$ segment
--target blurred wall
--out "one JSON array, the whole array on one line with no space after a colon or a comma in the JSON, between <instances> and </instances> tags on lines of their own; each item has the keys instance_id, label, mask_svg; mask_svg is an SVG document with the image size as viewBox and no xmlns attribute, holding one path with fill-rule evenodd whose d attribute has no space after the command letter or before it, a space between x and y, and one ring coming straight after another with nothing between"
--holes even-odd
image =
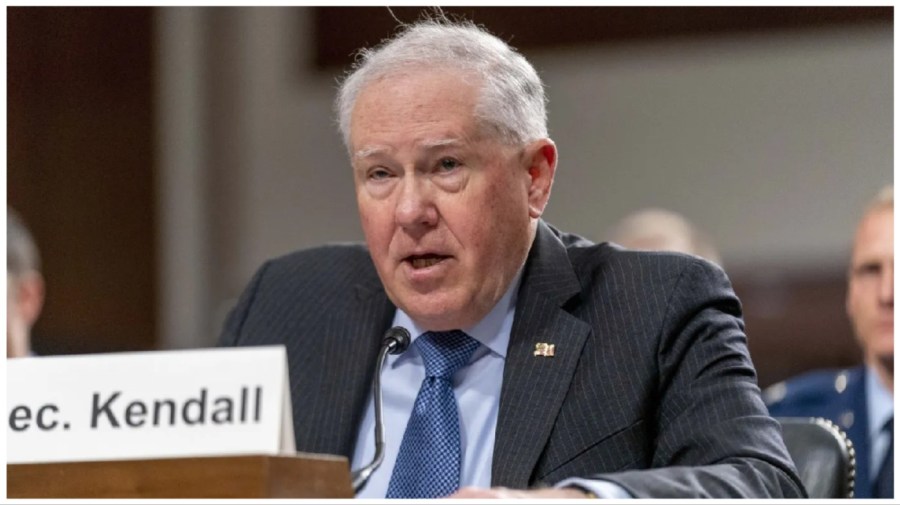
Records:
<instances>
[{"instance_id":1,"label":"blurred wall","mask_svg":"<svg viewBox=\"0 0 900 505\"><path fill-rule=\"evenodd\" d=\"M560 170L547 218L599 239L604 231L630 209L649 205L664 206L690 216L714 236L730 269L771 264L780 267L830 266L843 263L848 239L862 205L882 185L892 180L893 140L893 68L892 29L807 32L699 40L533 55L550 89L551 130L560 147Z\"/></svg>"},{"instance_id":2,"label":"blurred wall","mask_svg":"<svg viewBox=\"0 0 900 505\"><path fill-rule=\"evenodd\" d=\"M155 72L154 59L154 11L149 8L122 8L114 9L10 7L7 11L7 184L7 202L23 216L42 252L42 270L46 279L46 305L34 330L33 347L40 354L77 353L154 348L157 338L157 253L155 209L156 146L153 141Z\"/></svg>"},{"instance_id":3,"label":"blurred wall","mask_svg":"<svg viewBox=\"0 0 900 505\"><path fill-rule=\"evenodd\" d=\"M892 176L892 28L869 26L573 48L527 53L549 85L551 134L560 147L560 169L546 218L559 226L600 240L614 222L637 206L661 205L684 213L714 235L731 270L765 268L843 269L850 235L864 201ZM266 258L329 241L360 240L349 170L330 110L336 83L336 73L315 70L311 63L310 18L308 9L205 9L196 15L194 28L208 43L198 56L208 89L197 98L205 108L209 176L216 204L209 217L216 236L211 254L217 271L211 291L217 311L239 293L253 272ZM162 16L163 25L190 13L180 8Z\"/></svg>"}]
</instances>

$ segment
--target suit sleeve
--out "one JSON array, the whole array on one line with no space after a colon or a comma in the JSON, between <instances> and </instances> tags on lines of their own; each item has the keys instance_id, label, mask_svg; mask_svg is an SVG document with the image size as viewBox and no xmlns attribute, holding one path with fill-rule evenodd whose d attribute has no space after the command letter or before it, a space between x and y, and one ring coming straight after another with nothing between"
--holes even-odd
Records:
<instances>
[{"instance_id":1,"label":"suit sleeve","mask_svg":"<svg viewBox=\"0 0 900 505\"><path fill-rule=\"evenodd\" d=\"M707 262L696 260L685 268L672 291L658 342L657 356L659 375L655 441L651 469L627 471L596 476L620 485L637 498L766 497L803 497L805 493L782 440L779 423L769 416L762 400L749 354L739 303L724 272Z\"/></svg>"}]
</instances>

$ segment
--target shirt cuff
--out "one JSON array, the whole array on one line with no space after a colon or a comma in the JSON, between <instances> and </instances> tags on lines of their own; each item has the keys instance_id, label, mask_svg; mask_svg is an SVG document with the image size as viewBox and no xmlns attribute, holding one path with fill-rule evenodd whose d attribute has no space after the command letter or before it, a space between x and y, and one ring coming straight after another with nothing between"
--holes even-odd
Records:
<instances>
[{"instance_id":1,"label":"shirt cuff","mask_svg":"<svg viewBox=\"0 0 900 505\"><path fill-rule=\"evenodd\" d=\"M554 485L553 488L576 487L589 491L594 494L597 498L614 499L629 499L634 498L629 492L619 485L609 481L585 479L583 478L573 477L564 480Z\"/></svg>"}]
</instances>

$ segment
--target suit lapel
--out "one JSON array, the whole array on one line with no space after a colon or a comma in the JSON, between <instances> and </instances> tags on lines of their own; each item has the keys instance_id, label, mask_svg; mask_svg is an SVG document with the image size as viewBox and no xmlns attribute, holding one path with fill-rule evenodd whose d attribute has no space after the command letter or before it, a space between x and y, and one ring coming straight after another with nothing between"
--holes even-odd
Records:
<instances>
[{"instance_id":1,"label":"suit lapel","mask_svg":"<svg viewBox=\"0 0 900 505\"><path fill-rule=\"evenodd\" d=\"M348 458L351 458L358 435L359 425L364 414L372 386L375 373L380 373L376 369L376 360L384 334L392 321L396 308L389 300L379 282L366 284L360 284L357 288L357 308L353 312L353 317L348 319L348 326L358 329L358 334L367 336L365 345L361 345L355 361L341 362L346 374L354 376L354 381L348 388L354 392L351 424L340 431L345 434L344 444Z\"/></svg>"},{"instance_id":2,"label":"suit lapel","mask_svg":"<svg viewBox=\"0 0 900 505\"><path fill-rule=\"evenodd\" d=\"M306 382L301 379L300 384L322 384L318 390L322 392L313 399L316 408L309 409L318 417L309 423L310 431L309 438L314 441L312 451L344 455L351 459L357 437L359 426L369 395L381 340L393 317L395 309L375 278L359 282L355 287L355 297L349 297L344 310L334 310L323 332L325 341L320 363L310 368L309 372L319 377L307 377Z\"/></svg>"},{"instance_id":3,"label":"suit lapel","mask_svg":"<svg viewBox=\"0 0 900 505\"><path fill-rule=\"evenodd\" d=\"M504 369L492 467L492 485L521 488L527 487L534 469L551 433L555 419L566 395L585 341L591 330L587 324L569 314L562 306L580 292L580 285L570 262L564 245L543 222L539 222L538 232L527 262L516 306L516 312ZM554 356L535 356L535 346L540 343L554 344Z\"/></svg>"}]
</instances>

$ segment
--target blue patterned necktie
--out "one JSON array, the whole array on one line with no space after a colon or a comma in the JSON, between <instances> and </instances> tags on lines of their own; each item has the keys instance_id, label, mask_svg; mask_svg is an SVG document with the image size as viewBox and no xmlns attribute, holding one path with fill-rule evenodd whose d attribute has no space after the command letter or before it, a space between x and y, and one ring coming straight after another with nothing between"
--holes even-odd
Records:
<instances>
[{"instance_id":1,"label":"blue patterned necktie","mask_svg":"<svg viewBox=\"0 0 900 505\"><path fill-rule=\"evenodd\" d=\"M387 498L437 498L451 494L459 489L461 462L461 451L459 417L456 398L452 388L452 377L455 372L467 364L479 343L463 332L456 330L447 332L426 332L414 342L425 363L426 376L422 383L404 434L387 492Z\"/></svg>"},{"instance_id":2,"label":"blue patterned necktie","mask_svg":"<svg viewBox=\"0 0 900 505\"><path fill-rule=\"evenodd\" d=\"M893 417L888 420L883 429L890 437L890 445L874 482L873 498L893 498L893 458L893 445Z\"/></svg>"}]
</instances>

